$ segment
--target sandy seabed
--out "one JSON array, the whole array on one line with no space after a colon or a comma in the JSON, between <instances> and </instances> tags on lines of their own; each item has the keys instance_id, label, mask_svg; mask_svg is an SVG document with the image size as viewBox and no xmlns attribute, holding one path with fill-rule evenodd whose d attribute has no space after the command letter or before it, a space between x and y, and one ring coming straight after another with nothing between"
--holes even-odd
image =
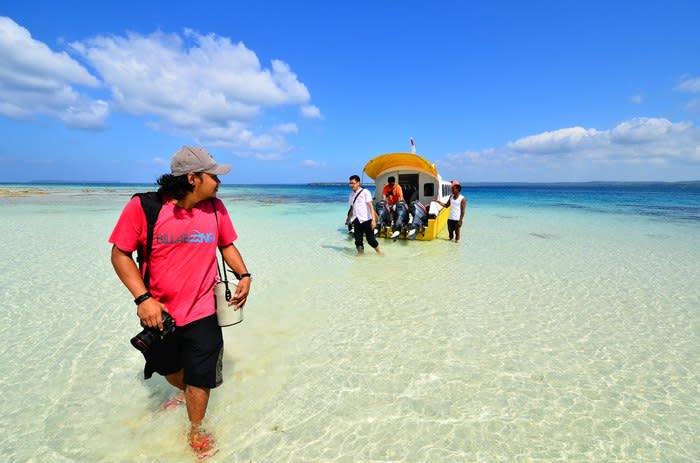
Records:
<instances>
[{"instance_id":1,"label":"sandy seabed","mask_svg":"<svg viewBox=\"0 0 700 463\"><path fill-rule=\"evenodd\" d=\"M528 461L695 461L700 459L700 364L700 227L693 223L674 223L577 211L473 206L466 217L462 243L381 241L386 256L356 257L353 242L343 230L345 204L226 202L240 235L237 244L255 277L243 324L225 329L225 383L213 392L206 424L218 440L219 452L211 462ZM18 197L0 204L3 232L0 244L0 289L4 298L0 329L6 347L0 355L5 374L0 386L0 455L4 461L95 461L114 462L193 461L186 443L187 420L183 408L161 412L160 405L173 391L162 379L142 380L142 357L128 342L139 329L131 299L110 268L107 236L130 192L113 194Z\"/></svg>"}]
</instances>

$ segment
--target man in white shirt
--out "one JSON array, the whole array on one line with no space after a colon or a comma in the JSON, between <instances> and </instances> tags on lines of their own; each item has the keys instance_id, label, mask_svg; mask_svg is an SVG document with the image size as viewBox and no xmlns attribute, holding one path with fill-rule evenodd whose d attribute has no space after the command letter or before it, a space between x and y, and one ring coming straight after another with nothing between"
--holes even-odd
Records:
<instances>
[{"instance_id":1,"label":"man in white shirt","mask_svg":"<svg viewBox=\"0 0 700 463\"><path fill-rule=\"evenodd\" d=\"M448 226L449 240L452 240L454 235L455 242L459 242L460 238L460 231L463 221L464 214L466 210L467 202L465 198L461 193L461 186L458 182L454 181L452 183L452 194L447 203L437 202L444 207L450 207L447 224Z\"/></svg>"},{"instance_id":2,"label":"man in white shirt","mask_svg":"<svg viewBox=\"0 0 700 463\"><path fill-rule=\"evenodd\" d=\"M372 196L369 191L361 186L359 175L353 175L349 177L349 184L352 190L349 199L348 223L352 223L355 240L355 244L359 255L364 254L363 235L365 235L368 243L378 254L381 254L379 244L374 235L374 228L376 223L377 217L373 204Z\"/></svg>"}]
</instances>

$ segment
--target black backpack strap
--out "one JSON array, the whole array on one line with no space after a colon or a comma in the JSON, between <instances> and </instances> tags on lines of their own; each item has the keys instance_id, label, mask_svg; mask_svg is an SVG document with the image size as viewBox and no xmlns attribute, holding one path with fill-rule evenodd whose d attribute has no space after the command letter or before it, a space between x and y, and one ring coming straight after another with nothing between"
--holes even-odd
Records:
<instances>
[{"instance_id":1,"label":"black backpack strap","mask_svg":"<svg viewBox=\"0 0 700 463\"><path fill-rule=\"evenodd\" d=\"M147 263L151 253L153 242L154 229L160 210L162 207L162 202L157 192L147 192L143 193L137 193L132 196L138 196L145 214L147 222L147 235L144 249L139 248L137 252L137 260L140 268L146 265L144 276L144 282L147 289L149 287L150 273L150 267Z\"/></svg>"}]
</instances>

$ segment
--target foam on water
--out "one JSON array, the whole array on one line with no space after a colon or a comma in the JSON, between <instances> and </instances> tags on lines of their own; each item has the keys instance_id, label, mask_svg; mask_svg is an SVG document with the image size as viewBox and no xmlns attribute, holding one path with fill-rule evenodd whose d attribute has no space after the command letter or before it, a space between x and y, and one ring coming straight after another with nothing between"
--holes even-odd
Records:
<instances>
[{"instance_id":1,"label":"foam on water","mask_svg":"<svg viewBox=\"0 0 700 463\"><path fill-rule=\"evenodd\" d=\"M298 461L321 462L395 461L690 461L699 459L700 380L700 227L691 220L660 221L640 214L615 214L574 207L540 207L471 201L461 243L380 240L386 256L355 257L354 244L342 227L345 203L240 200L228 196L227 203L241 238L237 243L254 275L253 290L241 325L225 329L225 384L212 392L207 422L221 449L211 461ZM192 461L185 439L187 424L185 409L159 411L172 390L160 377L143 382L141 356L128 342L139 329L131 299L110 268L107 237L130 190L90 195L66 194L1 199L0 290L4 300L0 329L6 348L0 354L4 374L0 381L0 454L5 461Z\"/></svg>"}]
</instances>

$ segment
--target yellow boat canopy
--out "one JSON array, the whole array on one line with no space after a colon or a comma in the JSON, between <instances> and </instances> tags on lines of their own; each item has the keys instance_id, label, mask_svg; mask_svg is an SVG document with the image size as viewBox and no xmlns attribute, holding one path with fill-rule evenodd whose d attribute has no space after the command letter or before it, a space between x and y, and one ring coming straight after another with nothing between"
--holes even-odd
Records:
<instances>
[{"instance_id":1,"label":"yellow boat canopy","mask_svg":"<svg viewBox=\"0 0 700 463\"><path fill-rule=\"evenodd\" d=\"M389 153L380 155L370 160L364 167L364 171L373 181L376 177L389 170L417 170L425 172L435 177L439 176L435 164L416 154L412 153L400 152L402 153Z\"/></svg>"}]
</instances>

